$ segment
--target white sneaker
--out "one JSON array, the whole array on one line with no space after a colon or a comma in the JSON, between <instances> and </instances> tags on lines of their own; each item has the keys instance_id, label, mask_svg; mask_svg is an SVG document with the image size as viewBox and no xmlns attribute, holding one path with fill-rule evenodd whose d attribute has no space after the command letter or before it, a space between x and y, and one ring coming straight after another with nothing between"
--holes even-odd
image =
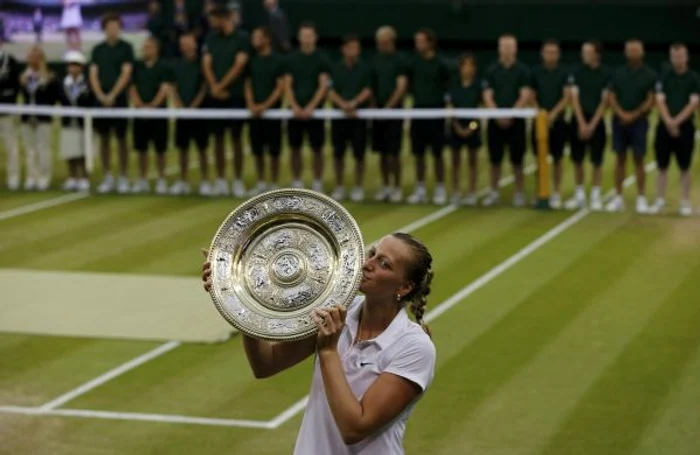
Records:
<instances>
[{"instance_id":1,"label":"white sneaker","mask_svg":"<svg viewBox=\"0 0 700 455\"><path fill-rule=\"evenodd\" d=\"M48 190L50 185L50 179L46 178L39 178L37 181L37 190L42 192Z\"/></svg>"},{"instance_id":2,"label":"white sneaker","mask_svg":"<svg viewBox=\"0 0 700 455\"><path fill-rule=\"evenodd\" d=\"M294 180L293 182L292 180L291 186L292 188L299 189L304 188L304 185L302 181L300 180Z\"/></svg>"},{"instance_id":3,"label":"white sneaker","mask_svg":"<svg viewBox=\"0 0 700 455\"><path fill-rule=\"evenodd\" d=\"M62 190L65 191L69 192L74 191L77 189L78 184L78 180L74 178L68 178L64 183L62 186Z\"/></svg>"},{"instance_id":4,"label":"white sneaker","mask_svg":"<svg viewBox=\"0 0 700 455\"><path fill-rule=\"evenodd\" d=\"M19 178L15 177L8 179L7 186L10 191L16 191L18 190L20 186L20 182Z\"/></svg>"},{"instance_id":5,"label":"white sneaker","mask_svg":"<svg viewBox=\"0 0 700 455\"><path fill-rule=\"evenodd\" d=\"M391 203L401 203L403 200L403 193L401 188L397 187L392 190L389 199Z\"/></svg>"},{"instance_id":6,"label":"white sneaker","mask_svg":"<svg viewBox=\"0 0 700 455\"><path fill-rule=\"evenodd\" d=\"M131 192L135 194L145 193L149 193L150 191L150 185L147 179L143 178L140 178L135 180L131 188Z\"/></svg>"},{"instance_id":7,"label":"white sneaker","mask_svg":"<svg viewBox=\"0 0 700 455\"><path fill-rule=\"evenodd\" d=\"M24 190L29 191L33 191L36 187L36 180L33 178L27 178L25 181L24 186Z\"/></svg>"},{"instance_id":8,"label":"white sneaker","mask_svg":"<svg viewBox=\"0 0 700 455\"><path fill-rule=\"evenodd\" d=\"M189 183L181 180L177 180L169 189L169 194L177 196L180 195L187 195L191 193L191 188Z\"/></svg>"},{"instance_id":9,"label":"white sneaker","mask_svg":"<svg viewBox=\"0 0 700 455\"><path fill-rule=\"evenodd\" d=\"M618 194L614 196L610 202L604 207L607 212L621 212L625 210L625 204L622 196Z\"/></svg>"},{"instance_id":10,"label":"white sneaker","mask_svg":"<svg viewBox=\"0 0 700 455\"><path fill-rule=\"evenodd\" d=\"M87 178L83 178L78 180L77 189L77 191L82 192L89 192L90 190L90 180Z\"/></svg>"},{"instance_id":11,"label":"white sneaker","mask_svg":"<svg viewBox=\"0 0 700 455\"><path fill-rule=\"evenodd\" d=\"M114 179L112 175L111 174L107 174L104 179L100 184L98 187L97 192L103 194L108 193L112 191L114 187Z\"/></svg>"},{"instance_id":12,"label":"white sneaker","mask_svg":"<svg viewBox=\"0 0 700 455\"><path fill-rule=\"evenodd\" d=\"M684 217L691 216L693 212L692 206L690 202L691 201L683 200L685 201L681 201L679 209L679 214Z\"/></svg>"},{"instance_id":13,"label":"white sneaker","mask_svg":"<svg viewBox=\"0 0 700 455\"><path fill-rule=\"evenodd\" d=\"M564 206L566 210L578 210L584 207L585 205L585 193L582 200L580 196L581 195L575 195L569 199L564 203Z\"/></svg>"},{"instance_id":14,"label":"white sneaker","mask_svg":"<svg viewBox=\"0 0 700 455\"><path fill-rule=\"evenodd\" d=\"M439 184L435 186L432 203L436 205L445 205L448 199L447 192L444 186Z\"/></svg>"},{"instance_id":15,"label":"white sneaker","mask_svg":"<svg viewBox=\"0 0 700 455\"><path fill-rule=\"evenodd\" d=\"M599 191L598 193L592 193L591 196L590 209L593 211L602 211L603 209L603 204L600 195Z\"/></svg>"},{"instance_id":16,"label":"white sneaker","mask_svg":"<svg viewBox=\"0 0 700 455\"><path fill-rule=\"evenodd\" d=\"M551 208L557 210L561 209L562 204L561 200L561 196L557 193L553 193L550 197L549 204Z\"/></svg>"},{"instance_id":17,"label":"white sneaker","mask_svg":"<svg viewBox=\"0 0 700 455\"><path fill-rule=\"evenodd\" d=\"M461 204L462 198L460 193L458 192L454 192L451 197L450 199L450 203L457 206Z\"/></svg>"},{"instance_id":18,"label":"white sneaker","mask_svg":"<svg viewBox=\"0 0 700 455\"><path fill-rule=\"evenodd\" d=\"M469 194L468 194L463 198L461 202L463 205L473 207L477 205L477 196L475 193L471 193Z\"/></svg>"},{"instance_id":19,"label":"white sneaker","mask_svg":"<svg viewBox=\"0 0 700 455\"><path fill-rule=\"evenodd\" d=\"M267 190L267 186L265 182L259 181L248 193L248 197L253 197L257 196L261 194Z\"/></svg>"},{"instance_id":20,"label":"white sneaker","mask_svg":"<svg viewBox=\"0 0 700 455\"><path fill-rule=\"evenodd\" d=\"M130 190L129 180L124 176L120 176L117 181L117 192L120 194L124 194L129 192Z\"/></svg>"},{"instance_id":21,"label":"white sneaker","mask_svg":"<svg viewBox=\"0 0 700 455\"><path fill-rule=\"evenodd\" d=\"M484 198L482 201L482 205L486 207L490 207L493 206L498 203L500 199L500 194L496 191L490 191Z\"/></svg>"},{"instance_id":22,"label":"white sneaker","mask_svg":"<svg viewBox=\"0 0 700 455\"><path fill-rule=\"evenodd\" d=\"M424 187L418 187L407 199L408 204L412 204L427 203L427 196L426 191Z\"/></svg>"},{"instance_id":23,"label":"white sneaker","mask_svg":"<svg viewBox=\"0 0 700 455\"><path fill-rule=\"evenodd\" d=\"M213 190L212 195L221 196L228 196L229 194L229 188L227 183L225 179L223 178L217 178L215 181Z\"/></svg>"},{"instance_id":24,"label":"white sneaker","mask_svg":"<svg viewBox=\"0 0 700 455\"><path fill-rule=\"evenodd\" d=\"M516 207L524 207L526 204L526 198L524 193L518 192L514 194L513 201L513 206Z\"/></svg>"},{"instance_id":25,"label":"white sneaker","mask_svg":"<svg viewBox=\"0 0 700 455\"><path fill-rule=\"evenodd\" d=\"M645 196L641 195L640 194L637 198L636 203L636 212L639 214L645 214L649 212L649 208L647 200Z\"/></svg>"},{"instance_id":26,"label":"white sneaker","mask_svg":"<svg viewBox=\"0 0 700 455\"><path fill-rule=\"evenodd\" d=\"M164 195L168 193L168 186L167 182L164 178L160 178L157 180L156 187L156 194L160 195Z\"/></svg>"},{"instance_id":27,"label":"white sneaker","mask_svg":"<svg viewBox=\"0 0 700 455\"><path fill-rule=\"evenodd\" d=\"M333 191L331 195L332 198L337 201L343 201L345 198L345 188L341 186L337 186Z\"/></svg>"},{"instance_id":28,"label":"white sneaker","mask_svg":"<svg viewBox=\"0 0 700 455\"><path fill-rule=\"evenodd\" d=\"M652 214L656 214L661 213L664 209L666 204L664 199L662 198L657 198L653 205L652 205L648 208L648 212Z\"/></svg>"},{"instance_id":29,"label":"white sneaker","mask_svg":"<svg viewBox=\"0 0 700 455\"><path fill-rule=\"evenodd\" d=\"M374 199L377 202L384 202L388 200L390 198L391 194L391 188L387 187L388 186L384 186L378 190L375 194Z\"/></svg>"},{"instance_id":30,"label":"white sneaker","mask_svg":"<svg viewBox=\"0 0 700 455\"><path fill-rule=\"evenodd\" d=\"M364 189L361 187L357 187L357 186L352 189L352 191L350 197L351 201L356 202L362 202L364 199Z\"/></svg>"},{"instance_id":31,"label":"white sneaker","mask_svg":"<svg viewBox=\"0 0 700 455\"><path fill-rule=\"evenodd\" d=\"M213 187L211 182L205 180L200 182L199 189L198 191L200 196L208 197L213 195Z\"/></svg>"},{"instance_id":32,"label":"white sneaker","mask_svg":"<svg viewBox=\"0 0 700 455\"><path fill-rule=\"evenodd\" d=\"M243 181L239 179L235 179L232 185L232 193L235 198L244 198L246 195L246 190Z\"/></svg>"},{"instance_id":33,"label":"white sneaker","mask_svg":"<svg viewBox=\"0 0 700 455\"><path fill-rule=\"evenodd\" d=\"M323 182L320 180L314 180L312 183L312 190L316 192L323 193L324 189L323 186Z\"/></svg>"}]
</instances>

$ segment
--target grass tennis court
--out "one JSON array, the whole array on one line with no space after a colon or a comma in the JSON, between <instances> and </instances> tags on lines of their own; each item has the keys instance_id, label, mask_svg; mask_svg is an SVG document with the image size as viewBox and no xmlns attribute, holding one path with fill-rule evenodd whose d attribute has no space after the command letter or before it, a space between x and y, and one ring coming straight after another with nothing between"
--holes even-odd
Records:
<instances>
[{"instance_id":1,"label":"grass tennis court","mask_svg":"<svg viewBox=\"0 0 700 455\"><path fill-rule=\"evenodd\" d=\"M670 174L669 213L653 217L633 214L634 181L627 190L627 214L511 209L512 183L504 178L503 206L491 209L347 203L368 242L408 225L433 251L435 278L428 308L438 359L435 382L410 419L406 441L407 454L606 455L696 454L700 445L700 309L700 217L680 218L676 215L678 184L675 168ZM0 333L0 454L290 454L301 422L301 405L311 382L311 361L275 377L260 381L252 379L237 335L218 343L189 343L176 340L143 341L139 339ZM108 298L99 286L103 275L191 279L195 287L202 259L199 248L207 246L219 224L239 200L191 197L123 196L90 196L40 209L36 204L62 196L58 191L45 194L12 194L0 191L0 271L64 272L67 280L76 275L96 274L95 288L83 279L75 290L87 306L91 294ZM69 294L48 292L47 307L72 308L54 323L82 318ZM2 299L20 306L26 289L0 282ZM376 155L369 155L367 195L371 196L378 181ZM193 294L191 305L216 310L204 291ZM613 154L607 152L604 194L611 188ZM174 314L148 314L154 325L168 326ZM564 199L573 194L572 170L567 159ZM486 157L482 150L480 188L487 184ZM405 153L407 189L412 181L411 156ZM650 166L648 195L652 196L656 172ZM138 303L146 309L156 296L144 294ZM248 186L253 185L252 160L247 154ZM534 173L526 180L530 197L534 193ZM700 201L700 185L695 185L693 200ZM168 162L175 167L177 154L171 152ZM696 180L700 169L696 159L693 171ZM165 292L159 299L178 298Z\"/></svg>"}]
</instances>

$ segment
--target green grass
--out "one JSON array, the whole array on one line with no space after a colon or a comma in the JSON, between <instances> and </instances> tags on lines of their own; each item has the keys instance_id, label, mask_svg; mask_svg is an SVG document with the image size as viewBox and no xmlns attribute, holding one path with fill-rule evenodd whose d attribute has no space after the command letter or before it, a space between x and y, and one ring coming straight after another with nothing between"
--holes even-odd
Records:
<instances>
[{"instance_id":1,"label":"green grass","mask_svg":"<svg viewBox=\"0 0 700 455\"><path fill-rule=\"evenodd\" d=\"M634 215L631 210L621 214L591 213L471 294L430 324L439 355L435 381L409 421L405 444L407 453L513 455L601 455L696 454L700 441L700 382L700 312L696 303L700 290L700 219L679 219L674 212L654 217ZM0 222L0 267L9 268L196 276L202 259L198 248L207 245L220 222L239 201L229 198L130 196L95 196ZM270 379L253 379L237 336L221 344L181 346L72 400L60 408L266 421L304 397L310 385L310 361ZM266 454L291 453L302 416L298 415L275 430L55 416L30 416L0 412L0 453L45 454ZM493 209L460 209L416 231L433 252L436 276L429 308L440 303L573 215L504 206ZM0 406L38 406L159 345L145 342L0 334ZM368 242L437 210L430 206L385 205L368 202L348 205ZM0 212L57 196L57 190L43 195L0 192ZM676 169L670 173L669 204L675 211L678 189ZM376 156L370 155L368 186L369 195L377 186ZM613 155L607 152L604 191L611 187ZM566 160L565 197L573 192L572 171ZM407 188L411 186L413 169L409 154L405 153ZM246 164L247 182L254 182L251 159ZM653 194L656 172L650 173L647 194ZM480 175L480 188L488 182L485 165ZM633 187L627 191L628 206L633 206ZM211 305L205 292L197 305ZM530 195L535 185L534 176L527 179ZM507 187L503 199L507 203L513 187Z\"/></svg>"}]
</instances>

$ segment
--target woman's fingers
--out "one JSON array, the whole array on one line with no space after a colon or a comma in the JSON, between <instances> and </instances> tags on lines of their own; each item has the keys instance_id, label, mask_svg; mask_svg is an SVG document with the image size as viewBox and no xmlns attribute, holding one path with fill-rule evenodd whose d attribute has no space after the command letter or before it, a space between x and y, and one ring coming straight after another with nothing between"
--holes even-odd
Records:
<instances>
[{"instance_id":1,"label":"woman's fingers","mask_svg":"<svg viewBox=\"0 0 700 455\"><path fill-rule=\"evenodd\" d=\"M320 333L326 336L329 335L329 330L327 324L327 323L322 316L321 316L316 312L312 312L312 320L316 325L318 328Z\"/></svg>"}]
</instances>

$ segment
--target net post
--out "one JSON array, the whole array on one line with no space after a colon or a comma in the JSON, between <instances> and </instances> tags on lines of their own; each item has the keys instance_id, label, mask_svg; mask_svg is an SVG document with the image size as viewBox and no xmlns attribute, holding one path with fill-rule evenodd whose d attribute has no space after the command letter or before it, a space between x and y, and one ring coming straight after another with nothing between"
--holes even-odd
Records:
<instances>
[{"instance_id":1,"label":"net post","mask_svg":"<svg viewBox=\"0 0 700 455\"><path fill-rule=\"evenodd\" d=\"M85 164L87 173L91 174L94 168L93 139L93 117L89 111L84 114L83 136L85 159Z\"/></svg>"},{"instance_id":2,"label":"net post","mask_svg":"<svg viewBox=\"0 0 700 455\"><path fill-rule=\"evenodd\" d=\"M535 120L535 124L537 141L536 141L538 168L538 187L536 208L544 210L550 209L549 200L550 192L549 181L550 183L549 169L550 171L548 160L550 154L549 145L549 116L547 110L539 110Z\"/></svg>"}]
</instances>

